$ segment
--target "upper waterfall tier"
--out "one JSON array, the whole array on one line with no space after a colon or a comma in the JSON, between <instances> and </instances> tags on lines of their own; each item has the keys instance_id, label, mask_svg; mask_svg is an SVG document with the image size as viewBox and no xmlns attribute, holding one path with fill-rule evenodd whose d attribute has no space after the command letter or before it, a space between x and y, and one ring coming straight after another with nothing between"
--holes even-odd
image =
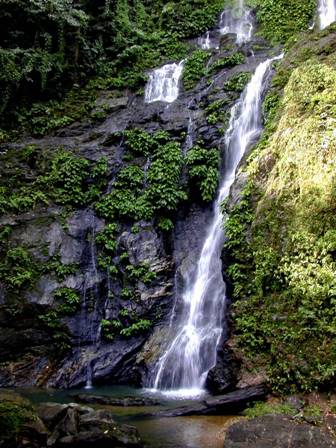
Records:
<instances>
[{"instance_id":1,"label":"upper waterfall tier","mask_svg":"<svg viewBox=\"0 0 336 448\"><path fill-rule=\"evenodd\" d=\"M240 45L251 40L253 29L253 22L250 9L245 8L243 0L239 0L238 6L234 9L226 10L221 14L217 29L213 33L218 36L212 39L209 31L198 39L198 44L202 49L209 50L213 48L218 50L220 41L220 36L233 33L237 35L237 44ZM146 86L145 93L145 103L151 103L159 101L169 103L174 102L178 97L180 80L183 70L184 60L178 64L174 63L165 65L153 71L149 74L149 80Z\"/></svg>"},{"instance_id":2,"label":"upper waterfall tier","mask_svg":"<svg viewBox=\"0 0 336 448\"><path fill-rule=\"evenodd\" d=\"M251 11L240 4L240 7L234 9L226 10L221 14L220 23L220 32L222 35L229 34L237 34L237 44L240 45L250 41L252 36L253 30L253 22L252 18Z\"/></svg>"},{"instance_id":3,"label":"upper waterfall tier","mask_svg":"<svg viewBox=\"0 0 336 448\"><path fill-rule=\"evenodd\" d=\"M318 11L319 18L320 28L323 29L330 25L332 23L336 21L336 1L334 0L319 0L319 4Z\"/></svg>"},{"instance_id":4,"label":"upper waterfall tier","mask_svg":"<svg viewBox=\"0 0 336 448\"><path fill-rule=\"evenodd\" d=\"M150 73L150 78L147 84L145 92L145 102L148 103L159 101L170 103L174 102L177 98L179 93L179 81L182 74L183 68L183 61L178 64L174 63L165 65L161 68L157 69Z\"/></svg>"}]
</instances>

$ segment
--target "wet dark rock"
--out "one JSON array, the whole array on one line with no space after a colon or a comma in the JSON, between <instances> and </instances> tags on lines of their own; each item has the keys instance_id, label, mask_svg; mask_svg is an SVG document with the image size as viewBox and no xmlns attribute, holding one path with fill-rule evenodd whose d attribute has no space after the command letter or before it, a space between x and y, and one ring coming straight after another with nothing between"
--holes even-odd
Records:
<instances>
[{"instance_id":1,"label":"wet dark rock","mask_svg":"<svg viewBox=\"0 0 336 448\"><path fill-rule=\"evenodd\" d=\"M115 406L126 407L134 407L151 406L155 406L160 405L160 400L153 399L146 397L131 397L117 398L105 396L101 396L86 394L78 394L71 397L76 401L87 404L94 404Z\"/></svg>"},{"instance_id":2,"label":"wet dark rock","mask_svg":"<svg viewBox=\"0 0 336 448\"><path fill-rule=\"evenodd\" d=\"M235 358L233 354L228 348L224 348L217 356L217 363L215 367L210 370L206 382L206 386L209 391L213 394L224 394L233 390L238 382L239 368L239 364Z\"/></svg>"},{"instance_id":3,"label":"wet dark rock","mask_svg":"<svg viewBox=\"0 0 336 448\"><path fill-rule=\"evenodd\" d=\"M166 411L159 412L154 416L161 417L174 417L181 416L204 415L232 415L240 412L250 405L251 403L265 399L267 395L267 389L263 384L258 386L245 388L223 395L207 399L199 403L188 406L184 406Z\"/></svg>"},{"instance_id":4,"label":"wet dark rock","mask_svg":"<svg viewBox=\"0 0 336 448\"><path fill-rule=\"evenodd\" d=\"M292 419L284 416L266 416L248 420L243 420L230 426L227 432L224 444L224 448L267 448L271 447L276 448L334 448L336 445L336 439L329 433L323 429L306 424L298 423Z\"/></svg>"},{"instance_id":5,"label":"wet dark rock","mask_svg":"<svg viewBox=\"0 0 336 448\"><path fill-rule=\"evenodd\" d=\"M42 404L38 409L39 418L46 426L48 433L47 446L56 448L67 447L72 448L91 447L97 444L100 448L109 447L130 447L139 448L142 446L136 429L132 427L116 423L112 414L106 410L95 410L74 404L64 405L52 403ZM44 445L35 445L41 447Z\"/></svg>"},{"instance_id":6,"label":"wet dark rock","mask_svg":"<svg viewBox=\"0 0 336 448\"><path fill-rule=\"evenodd\" d=\"M48 435L48 431L45 425L41 419L37 417L34 421L28 424L24 425L20 434L20 438L19 440L20 446L25 447L34 448L38 448L47 446ZM2 446L1 443L0 441L0 446Z\"/></svg>"},{"instance_id":7,"label":"wet dark rock","mask_svg":"<svg viewBox=\"0 0 336 448\"><path fill-rule=\"evenodd\" d=\"M136 386L141 386L141 371L136 378L133 369L137 354L145 342L146 337L143 335L138 335L140 336L125 340L119 340L112 344L104 344L92 351L88 348L87 350L75 350L70 357L69 355L60 367L53 375L49 377L47 384L49 387L70 388L79 385L85 385L87 378L89 365L96 384L97 383L108 382L111 384L130 384Z\"/></svg>"},{"instance_id":8,"label":"wet dark rock","mask_svg":"<svg viewBox=\"0 0 336 448\"><path fill-rule=\"evenodd\" d=\"M96 108L95 111L110 111L110 112L116 109L119 109L127 107L129 100L128 96L115 97L111 96L110 92L107 92L101 96L96 102L95 104Z\"/></svg>"}]
</instances>

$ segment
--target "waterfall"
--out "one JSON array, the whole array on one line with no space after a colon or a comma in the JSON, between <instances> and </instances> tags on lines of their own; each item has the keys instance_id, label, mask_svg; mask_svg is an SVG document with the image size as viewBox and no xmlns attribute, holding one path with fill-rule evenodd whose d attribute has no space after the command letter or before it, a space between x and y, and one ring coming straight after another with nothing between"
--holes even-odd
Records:
<instances>
[{"instance_id":1,"label":"waterfall","mask_svg":"<svg viewBox=\"0 0 336 448\"><path fill-rule=\"evenodd\" d=\"M97 281L99 277L97 266L97 259L96 242L95 223L94 216L92 216L91 221L90 251L90 264L89 271L85 273L84 294L84 302L86 306L87 285L93 277L94 281L94 307L90 317L89 322L87 320L86 325L88 326L89 334L89 339L91 343L93 342L96 348L99 345L101 337L101 324L96 328L96 324L98 308L98 300L97 300L99 293L97 286ZM92 389L92 378L93 380L92 371L90 355L87 363L86 382L85 389Z\"/></svg>"},{"instance_id":2,"label":"waterfall","mask_svg":"<svg viewBox=\"0 0 336 448\"><path fill-rule=\"evenodd\" d=\"M178 64L174 63L165 65L162 67L151 72L149 76L149 80L146 86L145 93L145 102L148 103L159 101L170 103L174 102L177 98L179 93L179 81L182 74L183 68L183 60Z\"/></svg>"},{"instance_id":3,"label":"waterfall","mask_svg":"<svg viewBox=\"0 0 336 448\"><path fill-rule=\"evenodd\" d=\"M267 85L272 62L277 58L273 58L260 64L237 104L232 108L229 127L225 135L226 153L223 179L214 208L212 221L208 229L198 262L195 276L185 275L185 286L182 298L183 306L181 320L177 328L176 336L158 363L154 383L154 388L175 396L191 397L202 393L209 370L216 365L217 349L223 334L223 327L226 302L226 286L223 279L222 272L221 253L224 241L223 218L221 211L221 204L228 196L235 177L236 170L247 149L256 142L262 130L262 116L261 109L263 95Z\"/></svg>"},{"instance_id":4,"label":"waterfall","mask_svg":"<svg viewBox=\"0 0 336 448\"><path fill-rule=\"evenodd\" d=\"M318 14L319 16L320 28L323 29L330 25L332 23L336 21L336 1L334 0L319 0Z\"/></svg>"},{"instance_id":5,"label":"waterfall","mask_svg":"<svg viewBox=\"0 0 336 448\"><path fill-rule=\"evenodd\" d=\"M198 39L198 43L201 48L205 50L208 50L212 48L211 40L210 36L210 32L208 31L206 34Z\"/></svg>"},{"instance_id":6,"label":"waterfall","mask_svg":"<svg viewBox=\"0 0 336 448\"><path fill-rule=\"evenodd\" d=\"M220 33L223 35L232 33L237 35L236 42L239 46L243 44L250 41L253 31L253 22L252 18L251 11L245 7L244 0L236 0L236 7L232 9L223 11L220 18Z\"/></svg>"}]
</instances>

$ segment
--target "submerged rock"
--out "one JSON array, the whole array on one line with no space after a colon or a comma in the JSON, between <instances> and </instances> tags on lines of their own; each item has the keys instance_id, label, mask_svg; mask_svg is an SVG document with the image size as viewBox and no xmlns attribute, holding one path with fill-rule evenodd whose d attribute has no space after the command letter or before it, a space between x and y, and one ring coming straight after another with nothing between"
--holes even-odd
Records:
<instances>
[{"instance_id":1,"label":"submerged rock","mask_svg":"<svg viewBox=\"0 0 336 448\"><path fill-rule=\"evenodd\" d=\"M250 403L264 399L267 394L267 389L263 384L258 386L245 388L223 395L207 399L201 402L187 406L183 406L165 411L162 411L154 415L158 417L174 417L181 416L204 415L232 415L245 409Z\"/></svg>"},{"instance_id":2,"label":"submerged rock","mask_svg":"<svg viewBox=\"0 0 336 448\"><path fill-rule=\"evenodd\" d=\"M269 416L260 417L250 420L242 420L230 426L226 434L224 448L267 448L271 447L276 448L334 448L336 445L336 439L324 430L320 428L305 424L298 423L288 417L282 416Z\"/></svg>"},{"instance_id":3,"label":"submerged rock","mask_svg":"<svg viewBox=\"0 0 336 448\"><path fill-rule=\"evenodd\" d=\"M85 394L80 394L72 396L72 398L77 401L82 403L89 404L109 405L112 406L128 407L155 406L160 405L160 401L153 399L145 397L131 397L117 398L105 396L101 396Z\"/></svg>"}]
</instances>

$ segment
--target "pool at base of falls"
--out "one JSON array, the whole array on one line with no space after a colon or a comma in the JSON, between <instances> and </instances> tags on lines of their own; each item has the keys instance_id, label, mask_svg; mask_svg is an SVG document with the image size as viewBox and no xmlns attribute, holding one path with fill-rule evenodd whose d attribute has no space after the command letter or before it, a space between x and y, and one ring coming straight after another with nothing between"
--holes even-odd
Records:
<instances>
[{"instance_id":1,"label":"pool at base of falls","mask_svg":"<svg viewBox=\"0 0 336 448\"><path fill-rule=\"evenodd\" d=\"M235 420L238 416L200 416L167 418L147 417L143 415L179 406L197 402L198 399L204 399L204 390L202 397L198 396L191 401L190 390L185 391L187 396L174 397L153 391L122 386L101 386L86 390L84 388L69 390L42 389L34 388L16 389L16 391L36 404L47 402L70 403L74 401L74 395L80 394L108 396L117 398L130 397L144 397L162 398L162 404L158 406L134 407L99 406L99 408L109 409L115 416L115 421L136 427L146 448L222 448L225 436L225 431L231 422ZM90 406L85 403L85 407Z\"/></svg>"}]
</instances>

